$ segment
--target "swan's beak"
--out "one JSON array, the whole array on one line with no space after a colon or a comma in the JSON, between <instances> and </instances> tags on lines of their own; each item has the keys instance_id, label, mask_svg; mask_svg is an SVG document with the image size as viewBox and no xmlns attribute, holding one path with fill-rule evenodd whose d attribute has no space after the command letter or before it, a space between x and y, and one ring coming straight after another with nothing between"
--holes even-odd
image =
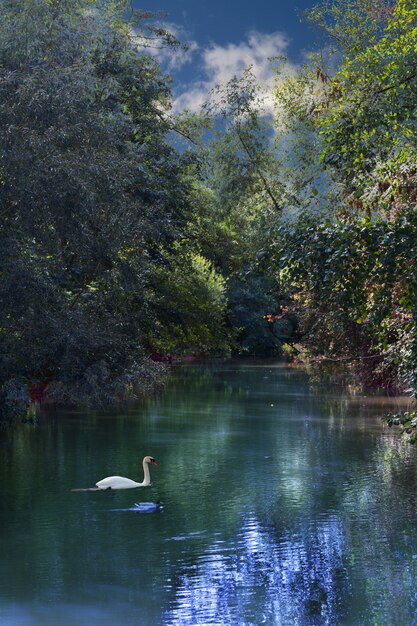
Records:
<instances>
[{"instance_id":1,"label":"swan's beak","mask_svg":"<svg viewBox=\"0 0 417 626\"><path fill-rule=\"evenodd\" d=\"M157 465L157 463L155 459L151 459L151 464Z\"/></svg>"}]
</instances>

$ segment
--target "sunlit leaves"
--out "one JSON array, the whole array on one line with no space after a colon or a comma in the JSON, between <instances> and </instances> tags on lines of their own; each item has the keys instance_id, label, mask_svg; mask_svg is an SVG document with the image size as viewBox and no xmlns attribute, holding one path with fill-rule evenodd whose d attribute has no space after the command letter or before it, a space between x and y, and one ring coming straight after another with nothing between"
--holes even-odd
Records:
<instances>
[{"instance_id":1,"label":"sunlit leaves","mask_svg":"<svg viewBox=\"0 0 417 626\"><path fill-rule=\"evenodd\" d=\"M188 353L206 353L216 351L220 354L228 350L228 334L225 327L226 290L224 278L214 269L213 264L189 246L177 244L170 255L165 255L164 264L157 268L149 296L157 315L156 325L149 336L149 341L153 351L177 354Z\"/></svg>"},{"instance_id":2,"label":"sunlit leaves","mask_svg":"<svg viewBox=\"0 0 417 626\"><path fill-rule=\"evenodd\" d=\"M338 98L330 100L328 107L319 120L320 131L324 139L324 154L327 161L342 169L351 182L361 175L370 177L378 161L395 158L401 153L404 162L409 161L407 151L413 151L413 138L415 131L415 91L417 83L417 73L415 61L415 52L417 44L417 10L414 3L409 0L400 0L390 14L382 19L382 23L377 23L373 13L369 13L368 22L375 25L375 33L365 41L366 45L358 48L345 42L342 48L343 60L332 82L337 85ZM344 26L348 31L360 33L361 24L356 24L352 18L352 23Z\"/></svg>"}]
</instances>

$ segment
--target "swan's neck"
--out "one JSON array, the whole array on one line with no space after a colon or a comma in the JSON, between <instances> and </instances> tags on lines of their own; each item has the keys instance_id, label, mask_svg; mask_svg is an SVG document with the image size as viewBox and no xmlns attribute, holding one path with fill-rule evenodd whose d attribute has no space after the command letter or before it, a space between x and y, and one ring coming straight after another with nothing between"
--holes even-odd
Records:
<instances>
[{"instance_id":1,"label":"swan's neck","mask_svg":"<svg viewBox=\"0 0 417 626\"><path fill-rule=\"evenodd\" d=\"M150 476L149 466L147 462L143 460L144 479L142 483L141 484L142 486L146 486L150 485L151 481Z\"/></svg>"}]
</instances>

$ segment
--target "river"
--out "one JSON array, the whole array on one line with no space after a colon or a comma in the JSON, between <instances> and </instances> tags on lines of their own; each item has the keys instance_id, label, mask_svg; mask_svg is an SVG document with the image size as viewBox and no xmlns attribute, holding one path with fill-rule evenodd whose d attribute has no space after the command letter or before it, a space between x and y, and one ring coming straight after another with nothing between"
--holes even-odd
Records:
<instances>
[{"instance_id":1,"label":"river","mask_svg":"<svg viewBox=\"0 0 417 626\"><path fill-rule=\"evenodd\" d=\"M417 449L404 443L395 428L386 427L379 416L394 403L388 399L345 396L340 390L313 382L305 372L281 366L195 366L176 370L165 392L138 408L99 412L75 410L48 414L34 426L23 425L1 437L0 623L10 626L93 626L300 625L417 625ZM114 492L71 492L71 488L89 486L112 473L142 480L142 457L152 454L159 465L151 467L152 487ZM158 511L149 513L134 505L146 502L162 503Z\"/></svg>"}]
</instances>

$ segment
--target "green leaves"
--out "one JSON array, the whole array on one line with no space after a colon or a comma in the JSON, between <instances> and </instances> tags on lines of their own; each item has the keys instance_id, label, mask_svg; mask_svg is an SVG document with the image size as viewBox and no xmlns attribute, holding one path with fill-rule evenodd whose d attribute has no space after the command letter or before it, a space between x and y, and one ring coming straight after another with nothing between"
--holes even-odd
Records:
<instances>
[{"instance_id":1,"label":"green leaves","mask_svg":"<svg viewBox=\"0 0 417 626\"><path fill-rule=\"evenodd\" d=\"M149 336L149 341L154 351L158 352L179 354L190 353L196 354L216 351L220 354L228 351L228 333L225 327L226 295L225 279L215 270L212 263L184 242L182 246L178 244L171 255L165 254L164 264L156 268L151 298L152 304L157 314L157 321Z\"/></svg>"},{"instance_id":2,"label":"green leaves","mask_svg":"<svg viewBox=\"0 0 417 626\"><path fill-rule=\"evenodd\" d=\"M343 60L332 81L339 94L339 99L330 99L328 106L318 120L319 128L324 139L324 159L339 168L351 183L361 175L370 180L379 161L398 156L399 151L413 150L413 142L415 106L415 91L417 83L417 73L415 63L415 51L417 44L417 9L409 0L400 0L390 13L384 14L381 9L379 26L372 13L360 19L360 3L341 2L337 5L356 5L355 14L350 14L351 24L345 23L346 32L356 33L360 39L368 26L375 28L373 36L368 32L365 45L358 47L345 41L342 47Z\"/></svg>"},{"instance_id":3,"label":"green leaves","mask_svg":"<svg viewBox=\"0 0 417 626\"><path fill-rule=\"evenodd\" d=\"M170 105L170 88L157 63L138 46L138 35L145 37L144 14L134 23L136 38L132 36L133 23L126 20L128 2L76 0L57 2L34 1L19 3L5 1L0 4L0 164L2 222L0 226L1 299L0 326L0 385L14 379L48 381L60 389L61 399L74 402L94 395L94 401L116 400L143 369L153 370L145 358L147 337L157 325L155 299L150 297L151 287L188 218L186 158L174 150L167 138L170 125L166 115ZM166 39L165 33L155 32L151 34ZM194 345L200 340L196 332Z\"/></svg>"},{"instance_id":4,"label":"green leaves","mask_svg":"<svg viewBox=\"0 0 417 626\"><path fill-rule=\"evenodd\" d=\"M397 372L403 380L414 386L414 373L416 366L417 348L414 315L416 309L417 277L414 260L417 254L417 213L414 211L389 223L382 220L359 219L346 223L339 220L323 223L299 221L296 228L289 231L283 226L280 230L273 259L279 271L280 279L288 290L296 288L297 300L301 300L312 314L316 310L323 321L336 314L346 333L352 321L358 330L350 329L352 352L366 348L365 355L380 354L388 371ZM334 325L328 338L338 342L338 331ZM342 341L341 336L335 356L341 355Z\"/></svg>"}]
</instances>

